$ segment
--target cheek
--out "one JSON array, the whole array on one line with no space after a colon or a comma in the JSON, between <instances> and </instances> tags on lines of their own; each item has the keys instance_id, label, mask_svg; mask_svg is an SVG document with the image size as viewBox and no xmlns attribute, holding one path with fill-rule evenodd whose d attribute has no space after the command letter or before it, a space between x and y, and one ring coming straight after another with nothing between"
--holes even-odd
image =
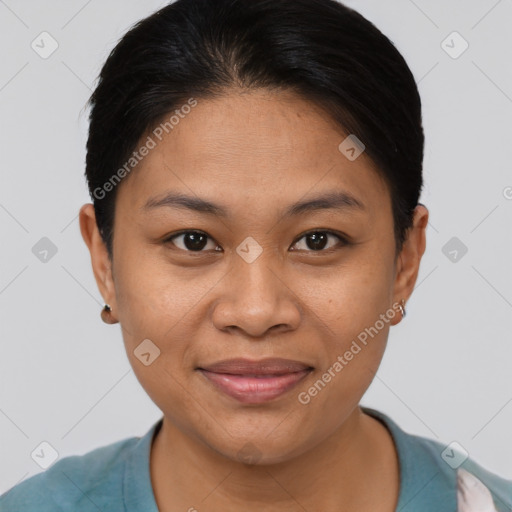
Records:
<instances>
[{"instance_id":1,"label":"cheek","mask_svg":"<svg viewBox=\"0 0 512 512\"><path fill-rule=\"evenodd\" d=\"M330 338L336 340L336 349L341 349L361 332L373 325L379 320L381 314L386 312L390 308L393 294L393 276L392 267L386 254L366 256L361 250L353 259L347 260L346 264L333 269L326 275L303 275L297 278L295 286L300 290L300 295L307 306L327 329Z\"/></svg>"},{"instance_id":2,"label":"cheek","mask_svg":"<svg viewBox=\"0 0 512 512\"><path fill-rule=\"evenodd\" d=\"M190 313L192 307L199 299L194 300L180 284L179 279L173 279L172 274L160 270L158 266L146 263L128 264L129 257L118 267L116 291L121 325L126 353L138 381L154 403L179 425L181 416L191 417L199 424L204 420L190 401L190 395L186 390L185 368L191 365L184 362L189 359L191 333L197 322ZM175 415L174 407L169 408L169 404L180 404L179 413Z\"/></svg>"},{"instance_id":3,"label":"cheek","mask_svg":"<svg viewBox=\"0 0 512 512\"><path fill-rule=\"evenodd\" d=\"M332 403L345 403L351 399L355 405L372 381L384 354L391 322L396 313L391 304L393 276L385 256L366 259L362 256L357 263L344 269L338 270L320 285L308 289L304 288L309 306L325 327L325 336L322 341L325 356L317 376L317 384L314 389L305 389L309 397L317 401L317 406L330 417L337 413L328 407Z\"/></svg>"},{"instance_id":4,"label":"cheek","mask_svg":"<svg viewBox=\"0 0 512 512\"><path fill-rule=\"evenodd\" d=\"M208 319L208 301L204 299L218 281L219 276L198 273L194 276L169 265L160 258L156 259L142 255L137 257L124 257L117 267L116 278L116 294L120 322L122 326L125 347L132 366L143 386L155 389L177 389L196 360L196 344L198 339L204 338L196 333ZM158 355L150 367L145 367L136 356L142 351L141 344L145 341L150 350Z\"/></svg>"},{"instance_id":5,"label":"cheek","mask_svg":"<svg viewBox=\"0 0 512 512\"><path fill-rule=\"evenodd\" d=\"M115 284L119 318L120 322L128 336L146 337L161 341L164 334L168 331L184 317L192 305L194 293L185 285L178 272L142 251L138 252L127 250L116 264Z\"/></svg>"}]
</instances>

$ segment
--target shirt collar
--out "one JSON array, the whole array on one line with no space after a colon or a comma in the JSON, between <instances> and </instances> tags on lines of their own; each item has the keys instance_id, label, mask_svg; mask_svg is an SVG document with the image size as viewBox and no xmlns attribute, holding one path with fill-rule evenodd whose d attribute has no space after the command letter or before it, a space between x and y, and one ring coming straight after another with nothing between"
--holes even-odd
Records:
<instances>
[{"instance_id":1,"label":"shirt collar","mask_svg":"<svg viewBox=\"0 0 512 512\"><path fill-rule=\"evenodd\" d=\"M455 511L456 501L454 493L440 483L440 470L433 464L421 464L420 461L426 461L425 453L412 436L403 431L389 416L377 410L367 407L361 406L362 411L380 421L384 424L390 433L395 445L399 461L400 473L400 486L398 503L396 510L402 512L412 511L417 512L423 512L421 505L423 492L432 493L435 486L435 495L442 494L444 506L451 506ZM159 512L155 499L151 482L150 471L150 457L152 441L162 426L163 418L161 418L132 447L126 459L123 483L124 506L126 512L136 512L140 510L147 512Z\"/></svg>"},{"instance_id":2,"label":"shirt collar","mask_svg":"<svg viewBox=\"0 0 512 512\"><path fill-rule=\"evenodd\" d=\"M440 470L441 466L436 462L436 458L441 456L441 451L432 453L434 442L432 442L432 448L426 448L420 437L409 434L400 428L389 416L375 409L361 406L362 411L380 421L385 425L392 437L398 457L400 469L400 486L398 503L396 508L396 512L428 512L432 511L457 510L456 495L456 477L454 471Z\"/></svg>"},{"instance_id":3,"label":"shirt collar","mask_svg":"<svg viewBox=\"0 0 512 512\"><path fill-rule=\"evenodd\" d=\"M163 418L160 418L149 430L149 431L134 444L126 458L123 482L123 487L124 507L126 512L136 512L143 510L146 512L159 512L155 499L152 486L150 472L150 457L152 441L162 426Z\"/></svg>"}]
</instances>

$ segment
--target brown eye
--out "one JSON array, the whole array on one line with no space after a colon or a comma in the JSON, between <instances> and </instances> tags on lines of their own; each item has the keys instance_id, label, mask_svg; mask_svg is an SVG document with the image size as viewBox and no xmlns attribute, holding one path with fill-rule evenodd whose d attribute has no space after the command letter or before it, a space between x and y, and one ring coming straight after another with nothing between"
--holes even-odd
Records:
<instances>
[{"instance_id":1,"label":"brown eye","mask_svg":"<svg viewBox=\"0 0 512 512\"><path fill-rule=\"evenodd\" d=\"M205 233L198 231L185 231L171 236L166 239L164 243L171 243L182 250L192 252L202 252L208 244L209 236ZM210 249L216 250L218 246L212 240Z\"/></svg>"},{"instance_id":2,"label":"brown eye","mask_svg":"<svg viewBox=\"0 0 512 512\"><path fill-rule=\"evenodd\" d=\"M305 234L297 241L293 247L296 247L303 238L306 242L303 246L293 250L302 250L318 252L324 251L326 248L331 249L341 245L347 245L348 243L344 237L329 231L314 231ZM338 242L333 245L328 246L330 237L332 239L337 239Z\"/></svg>"}]
</instances>

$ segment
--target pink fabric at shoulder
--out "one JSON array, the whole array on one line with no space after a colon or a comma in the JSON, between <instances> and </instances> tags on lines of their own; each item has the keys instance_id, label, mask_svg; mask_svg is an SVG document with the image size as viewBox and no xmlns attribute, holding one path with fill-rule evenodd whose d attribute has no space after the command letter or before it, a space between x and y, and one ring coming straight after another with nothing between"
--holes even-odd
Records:
<instances>
[{"instance_id":1,"label":"pink fabric at shoulder","mask_svg":"<svg viewBox=\"0 0 512 512\"><path fill-rule=\"evenodd\" d=\"M462 468L459 468L457 474L457 512L497 512L492 496L488 488L477 478L474 475Z\"/></svg>"}]
</instances>

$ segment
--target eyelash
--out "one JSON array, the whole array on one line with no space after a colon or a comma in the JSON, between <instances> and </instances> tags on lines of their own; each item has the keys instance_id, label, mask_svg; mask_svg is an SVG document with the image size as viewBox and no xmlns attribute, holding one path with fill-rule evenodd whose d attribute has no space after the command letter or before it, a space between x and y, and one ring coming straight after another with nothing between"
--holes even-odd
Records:
<instances>
[{"instance_id":1,"label":"eyelash","mask_svg":"<svg viewBox=\"0 0 512 512\"><path fill-rule=\"evenodd\" d=\"M327 234L336 237L339 241L336 246L325 249L321 249L316 251L309 249L304 251L314 253L329 253L342 247L349 245L351 244L346 237L339 233L328 230L314 229L302 234L295 241L292 246L294 246L301 240L309 235L316 234ZM192 233L196 234L205 235L209 239L214 241L215 240L206 233L202 231L188 229L190 230L184 230L173 234L167 237L163 240L163 244L166 245L170 243L176 238L180 236ZM203 250L199 251L194 251L186 249L177 248L178 250L194 254L200 254L208 251ZM222 252L215 249L216 252Z\"/></svg>"}]
</instances>

